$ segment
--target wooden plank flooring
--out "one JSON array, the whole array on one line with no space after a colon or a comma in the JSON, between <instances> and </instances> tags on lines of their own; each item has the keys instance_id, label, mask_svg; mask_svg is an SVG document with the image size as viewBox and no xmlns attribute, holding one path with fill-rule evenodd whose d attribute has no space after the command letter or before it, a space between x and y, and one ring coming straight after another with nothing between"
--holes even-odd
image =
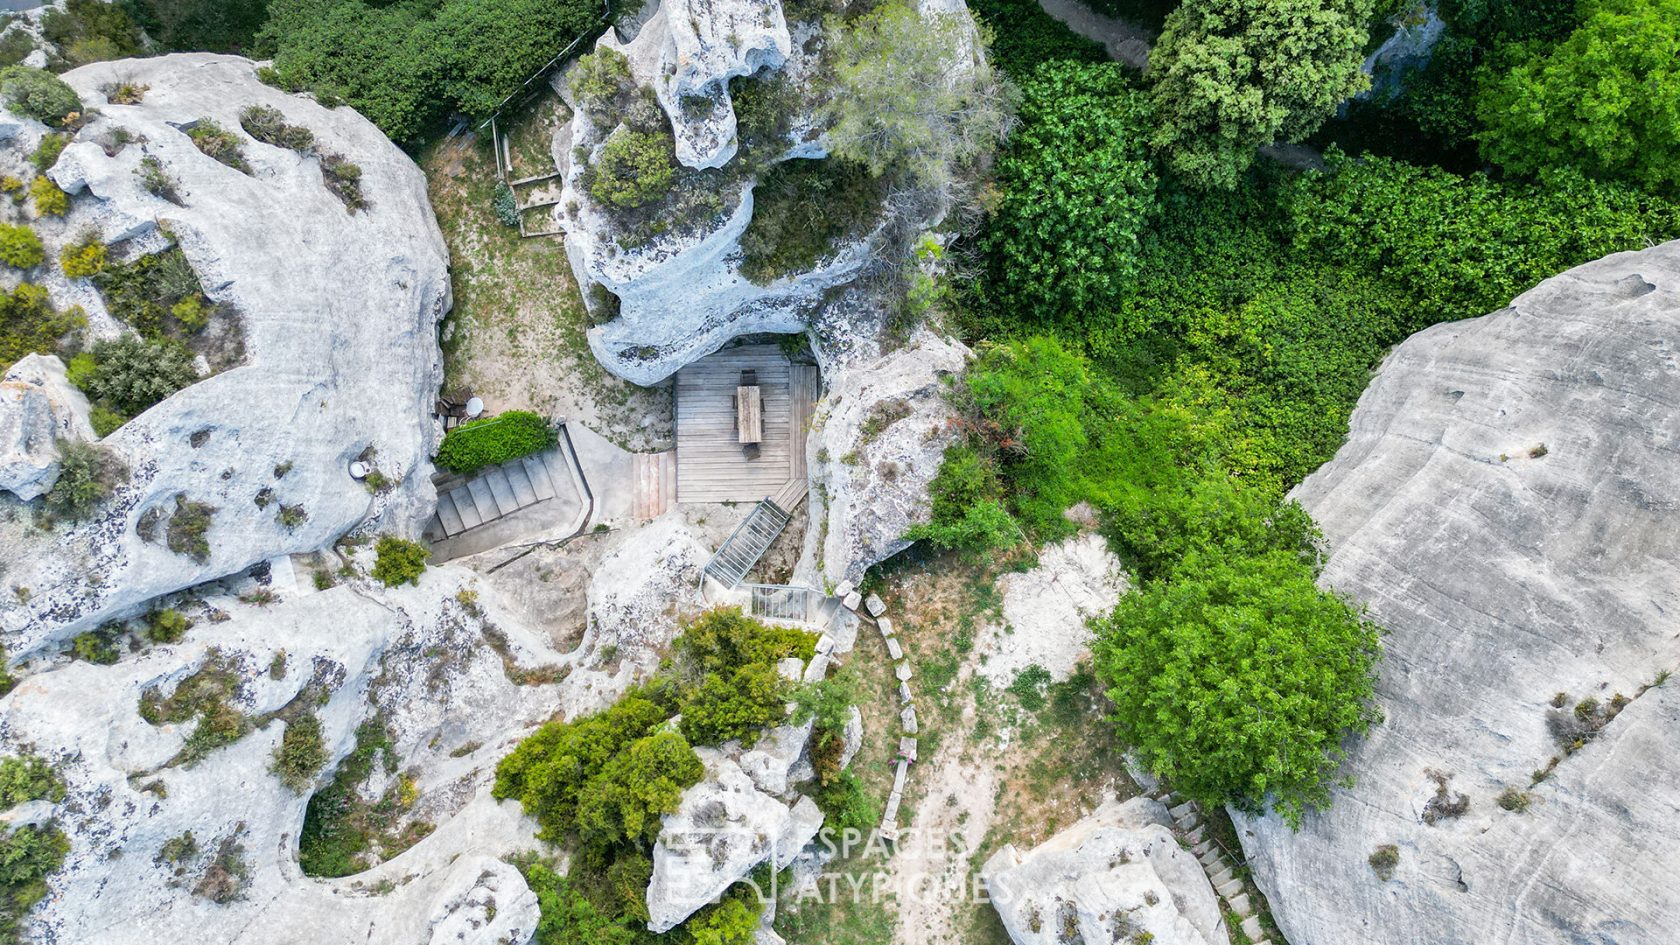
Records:
<instances>
[{"instance_id":1,"label":"wooden plank flooring","mask_svg":"<svg viewBox=\"0 0 1680 945\"><path fill-rule=\"evenodd\" d=\"M804 449L808 423L817 384L816 369L792 366L776 345L752 345L726 349L679 370L676 383L676 501L685 502L757 501L779 493L791 480L805 478ZM763 439L757 459L747 459L735 433L736 391L742 369L755 369L763 400Z\"/></svg>"}]
</instances>

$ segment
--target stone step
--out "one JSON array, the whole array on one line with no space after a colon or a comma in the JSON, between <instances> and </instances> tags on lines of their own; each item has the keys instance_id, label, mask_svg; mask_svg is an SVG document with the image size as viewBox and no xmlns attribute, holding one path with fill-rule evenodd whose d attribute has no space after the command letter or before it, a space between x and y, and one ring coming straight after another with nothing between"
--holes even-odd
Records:
<instances>
[{"instance_id":1,"label":"stone step","mask_svg":"<svg viewBox=\"0 0 1680 945\"><path fill-rule=\"evenodd\" d=\"M1230 911L1241 917L1246 917L1252 914L1252 909L1248 892L1242 892L1227 900L1227 905Z\"/></svg>"},{"instance_id":2,"label":"stone step","mask_svg":"<svg viewBox=\"0 0 1680 945\"><path fill-rule=\"evenodd\" d=\"M1252 940L1258 940L1264 934L1258 916L1250 916L1241 922L1241 929Z\"/></svg>"},{"instance_id":3,"label":"stone step","mask_svg":"<svg viewBox=\"0 0 1680 945\"><path fill-rule=\"evenodd\" d=\"M1197 855L1199 861L1206 870L1212 870L1217 869L1222 857L1222 851L1217 848L1214 848Z\"/></svg>"},{"instance_id":4,"label":"stone step","mask_svg":"<svg viewBox=\"0 0 1680 945\"><path fill-rule=\"evenodd\" d=\"M1215 886L1216 891L1222 899L1228 899L1236 895L1242 891L1242 883L1238 880L1233 878L1224 884Z\"/></svg>"},{"instance_id":5,"label":"stone step","mask_svg":"<svg viewBox=\"0 0 1680 945\"><path fill-rule=\"evenodd\" d=\"M514 462L503 465L503 469L513 493L515 502L521 507L532 505L538 501L534 488L524 468L522 463Z\"/></svg>"},{"instance_id":6,"label":"stone step","mask_svg":"<svg viewBox=\"0 0 1680 945\"><path fill-rule=\"evenodd\" d=\"M1218 888L1234 880L1235 876L1228 866L1222 866L1215 872L1209 873L1209 880L1214 887Z\"/></svg>"},{"instance_id":7,"label":"stone step","mask_svg":"<svg viewBox=\"0 0 1680 945\"><path fill-rule=\"evenodd\" d=\"M1197 816L1192 813L1182 820L1178 821L1178 826L1181 831L1192 832L1201 826L1201 822Z\"/></svg>"},{"instance_id":8,"label":"stone step","mask_svg":"<svg viewBox=\"0 0 1680 945\"><path fill-rule=\"evenodd\" d=\"M438 496L437 514L445 536L450 536L460 533L465 527L460 515L448 494Z\"/></svg>"},{"instance_id":9,"label":"stone step","mask_svg":"<svg viewBox=\"0 0 1680 945\"><path fill-rule=\"evenodd\" d=\"M1186 839L1193 844L1198 844L1204 842L1205 838L1205 827L1199 826L1194 829L1187 832Z\"/></svg>"},{"instance_id":10,"label":"stone step","mask_svg":"<svg viewBox=\"0 0 1680 945\"><path fill-rule=\"evenodd\" d=\"M472 480L467 484L467 488L483 519L487 521L501 517L506 511L498 506L488 483L482 478Z\"/></svg>"},{"instance_id":11,"label":"stone step","mask_svg":"<svg viewBox=\"0 0 1680 945\"><path fill-rule=\"evenodd\" d=\"M1193 802L1185 802L1169 809L1173 820L1181 822L1196 816L1196 810Z\"/></svg>"},{"instance_id":12,"label":"stone step","mask_svg":"<svg viewBox=\"0 0 1680 945\"><path fill-rule=\"evenodd\" d=\"M494 467L483 476L499 508L506 514L516 511L521 506L509 481L506 471L499 467Z\"/></svg>"},{"instance_id":13,"label":"stone step","mask_svg":"<svg viewBox=\"0 0 1680 945\"><path fill-rule=\"evenodd\" d=\"M464 485L451 491L448 496L457 510L462 521L464 530L483 524L484 516L479 510L469 489Z\"/></svg>"},{"instance_id":14,"label":"stone step","mask_svg":"<svg viewBox=\"0 0 1680 945\"><path fill-rule=\"evenodd\" d=\"M1202 841L1191 846L1190 852L1199 859L1204 859L1208 853L1213 852L1217 855L1216 849L1210 840L1203 839Z\"/></svg>"},{"instance_id":15,"label":"stone step","mask_svg":"<svg viewBox=\"0 0 1680 945\"><path fill-rule=\"evenodd\" d=\"M551 480L544 465L539 457L528 456L521 459L520 463L537 498L540 501L554 498L557 493L554 484Z\"/></svg>"}]
</instances>

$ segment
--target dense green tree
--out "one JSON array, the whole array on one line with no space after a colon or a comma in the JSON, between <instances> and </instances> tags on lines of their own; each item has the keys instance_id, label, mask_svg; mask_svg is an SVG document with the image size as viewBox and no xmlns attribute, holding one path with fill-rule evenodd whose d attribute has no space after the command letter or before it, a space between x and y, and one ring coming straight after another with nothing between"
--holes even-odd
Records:
<instances>
[{"instance_id":1,"label":"dense green tree","mask_svg":"<svg viewBox=\"0 0 1680 945\"><path fill-rule=\"evenodd\" d=\"M864 164L878 177L890 172L926 186L940 187L951 183L958 168L988 155L1009 130L1014 90L997 75L976 45L974 26L967 13L932 12L924 16L903 0L891 0L843 27L831 38L836 86L828 101L829 141L832 154Z\"/></svg>"},{"instance_id":2,"label":"dense green tree","mask_svg":"<svg viewBox=\"0 0 1680 945\"><path fill-rule=\"evenodd\" d=\"M727 675L715 672L707 673L696 688L686 696L682 709L681 729L684 736L695 744L716 744L738 738L746 747L754 744L763 728L783 719L790 687L771 663L752 663L737 669Z\"/></svg>"},{"instance_id":3,"label":"dense green tree","mask_svg":"<svg viewBox=\"0 0 1680 945\"><path fill-rule=\"evenodd\" d=\"M686 626L673 647L679 668L694 678L710 673L726 673L753 664L772 664L789 656L809 660L814 653L816 637L798 628L768 625L745 614L738 608L719 607L705 612Z\"/></svg>"},{"instance_id":4,"label":"dense green tree","mask_svg":"<svg viewBox=\"0 0 1680 945\"><path fill-rule=\"evenodd\" d=\"M1154 122L1146 95L1132 86L1121 65L1054 62L1041 66L1023 86L1019 125L997 170L1002 197L992 217L986 247L1001 296L994 302L1018 313L1031 313L1040 324L1108 302L1136 267L1140 234L1154 210L1157 176L1146 143Z\"/></svg>"},{"instance_id":5,"label":"dense green tree","mask_svg":"<svg viewBox=\"0 0 1680 945\"><path fill-rule=\"evenodd\" d=\"M470 115L488 115L526 79L574 40L592 29L602 13L599 3L552 0L444 0L434 19L435 40L445 49L450 65L444 79L444 93L456 108Z\"/></svg>"},{"instance_id":6,"label":"dense green tree","mask_svg":"<svg viewBox=\"0 0 1680 945\"><path fill-rule=\"evenodd\" d=\"M535 945L633 945L637 935L616 917L606 914L575 888L569 877L560 875L542 864L533 864L523 869L528 886L537 897L541 916L535 932Z\"/></svg>"},{"instance_id":7,"label":"dense green tree","mask_svg":"<svg viewBox=\"0 0 1680 945\"><path fill-rule=\"evenodd\" d=\"M19 65L0 70L0 96L10 108L54 127L62 125L66 116L82 111L82 103L73 89L56 76L39 69Z\"/></svg>"},{"instance_id":8,"label":"dense green tree","mask_svg":"<svg viewBox=\"0 0 1680 945\"><path fill-rule=\"evenodd\" d=\"M1550 48L1532 44L1507 71L1493 73L1476 96L1475 112L1485 128L1478 136L1484 156L1510 171L1534 175L1554 166L1573 166L1596 178L1625 179L1652 190L1680 192L1680 0L1590 0L1582 5L1586 19L1566 40Z\"/></svg>"},{"instance_id":9,"label":"dense green tree","mask_svg":"<svg viewBox=\"0 0 1680 945\"><path fill-rule=\"evenodd\" d=\"M1346 99L1369 85L1361 68L1371 9L1370 0L1186 0L1171 14L1151 55L1147 76L1158 122L1151 140L1174 171L1199 186L1234 187L1254 157L1257 148L1280 141L1298 141L1313 132Z\"/></svg>"},{"instance_id":10,"label":"dense green tree","mask_svg":"<svg viewBox=\"0 0 1680 945\"><path fill-rule=\"evenodd\" d=\"M679 733L664 731L636 740L624 751L616 753L588 783L578 806L577 824L586 838L601 843L652 843L659 831L662 815L676 812L685 789L701 781L705 768L687 741Z\"/></svg>"},{"instance_id":11,"label":"dense green tree","mask_svg":"<svg viewBox=\"0 0 1680 945\"><path fill-rule=\"evenodd\" d=\"M1153 581L1124 596L1113 615L1095 622L1097 667L1109 690L1121 739L1135 747L1144 763L1185 795L1210 806L1230 802L1257 811L1268 802L1293 826L1308 807L1327 805L1347 734L1362 734L1380 716L1371 703L1375 662L1380 654L1377 629L1339 599L1316 588L1312 572L1286 551L1253 555L1191 555L1168 581Z\"/></svg>"},{"instance_id":12,"label":"dense green tree","mask_svg":"<svg viewBox=\"0 0 1680 945\"><path fill-rule=\"evenodd\" d=\"M128 0L127 4L148 34L167 51L186 51L237 52L250 47L267 14L268 0Z\"/></svg>"}]
</instances>

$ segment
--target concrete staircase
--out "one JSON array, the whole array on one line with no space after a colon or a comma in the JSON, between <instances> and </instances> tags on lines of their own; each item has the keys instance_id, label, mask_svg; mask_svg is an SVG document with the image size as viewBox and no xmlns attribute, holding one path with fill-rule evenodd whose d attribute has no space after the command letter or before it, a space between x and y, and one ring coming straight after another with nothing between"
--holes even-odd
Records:
<instances>
[{"instance_id":1,"label":"concrete staircase","mask_svg":"<svg viewBox=\"0 0 1680 945\"><path fill-rule=\"evenodd\" d=\"M426 531L428 538L435 542L453 537L559 495L574 497L577 491L574 474L563 444L550 450L485 469L470 478L452 476L437 480L438 496L437 510Z\"/></svg>"},{"instance_id":2,"label":"concrete staircase","mask_svg":"<svg viewBox=\"0 0 1680 945\"><path fill-rule=\"evenodd\" d=\"M1238 919L1240 930L1252 945L1269 945L1256 906L1248 893L1244 882L1236 873L1237 863L1209 833L1199 808L1194 802L1179 799L1173 794L1156 792L1155 798L1169 805L1170 814L1184 841L1190 844L1190 851L1198 860L1227 911Z\"/></svg>"}]
</instances>

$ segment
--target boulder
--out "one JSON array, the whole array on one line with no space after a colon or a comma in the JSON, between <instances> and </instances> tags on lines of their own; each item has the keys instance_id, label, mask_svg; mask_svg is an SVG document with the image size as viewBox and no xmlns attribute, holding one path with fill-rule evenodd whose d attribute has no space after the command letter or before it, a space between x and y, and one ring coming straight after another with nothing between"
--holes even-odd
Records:
<instances>
[{"instance_id":1,"label":"boulder","mask_svg":"<svg viewBox=\"0 0 1680 945\"><path fill-rule=\"evenodd\" d=\"M429 922L431 929L429 945L500 945L531 940L540 919L538 901L516 868L503 861L484 856L466 858L462 868L455 871L456 878L437 896Z\"/></svg>"},{"instance_id":2,"label":"boulder","mask_svg":"<svg viewBox=\"0 0 1680 945\"><path fill-rule=\"evenodd\" d=\"M665 37L660 61L668 78L654 86L676 132L676 157L681 164L696 168L721 167L736 155L736 119L728 89L728 79L749 75L761 69L780 67L790 54L792 44L779 0L663 0Z\"/></svg>"},{"instance_id":3,"label":"boulder","mask_svg":"<svg viewBox=\"0 0 1680 945\"><path fill-rule=\"evenodd\" d=\"M1004 574L997 582L1003 597L1002 624L985 626L977 647L985 657L977 671L999 686L1008 686L1019 672L1034 665L1047 669L1055 681L1065 681L1081 658L1087 657L1092 636L1087 621L1112 610L1129 584L1118 560L1099 533L1088 532L1045 547L1032 571Z\"/></svg>"},{"instance_id":4,"label":"boulder","mask_svg":"<svg viewBox=\"0 0 1680 945\"><path fill-rule=\"evenodd\" d=\"M777 853L791 835L803 831L788 806L760 790L736 762L715 748L696 748L708 772L705 779L685 792L679 809L666 817L652 854L653 872L646 894L650 931L661 933L672 929Z\"/></svg>"},{"instance_id":5,"label":"boulder","mask_svg":"<svg viewBox=\"0 0 1680 945\"><path fill-rule=\"evenodd\" d=\"M56 444L59 440L74 439L89 440L95 437L88 420L89 406L85 396L68 381L64 365L56 356L31 354L16 362L0 382L0 488L26 501L47 493L57 480L60 455Z\"/></svg>"},{"instance_id":6,"label":"boulder","mask_svg":"<svg viewBox=\"0 0 1680 945\"><path fill-rule=\"evenodd\" d=\"M1680 242L1606 257L1547 280L1491 316L1430 327L1394 349L1362 397L1341 451L1293 493L1321 525L1330 551L1321 584L1364 604L1387 633L1376 698L1386 720L1351 748L1342 771L1356 780L1293 831L1275 817L1235 817L1243 846L1282 933L1296 945L1520 942L1531 945L1595 942L1647 945L1673 941L1680 905L1669 879L1680 866L1680 692L1673 683L1647 688L1675 666L1674 615L1680 611L1680 506L1673 488L1680 433ZM1430 802L1442 790L1470 801L1461 817L1440 816ZM1382 847L1395 854L1381 874L1369 863Z\"/></svg>"},{"instance_id":7,"label":"boulder","mask_svg":"<svg viewBox=\"0 0 1680 945\"><path fill-rule=\"evenodd\" d=\"M84 65L63 77L97 113L48 174L75 198L68 218L40 227L51 254L86 228L141 249L161 248L166 226L212 299L237 310L243 328L245 363L182 390L130 421L103 441L134 474L94 520L64 531L31 535L22 523L0 525L0 563L12 583L37 589L29 604L0 603L0 625L14 659L98 625L159 595L229 574L280 555L317 550L371 517L386 531L417 534L435 505L428 460L436 435L430 413L442 373L435 326L451 300L446 251L429 207L424 178L410 158L355 112L284 92L258 81L254 62L231 56L190 54ZM249 175L202 154L182 129L205 119L239 134L241 110L254 104L277 108L288 122L310 128L319 144L358 165L368 208L352 213L324 186L319 158L241 138ZM215 508L202 561L140 538L137 527L173 510L178 495ZM45 281L56 305L82 304L96 337L120 332L89 282ZM136 171L150 157L178 182L179 206L147 191ZM391 486L376 494L348 475L348 465L365 455ZM279 504L304 507L308 521L290 528L254 498L267 488ZM100 90L119 82L148 88L139 105L109 105ZM110 154L95 140L120 132L132 142ZM17 161L28 135L3 148Z\"/></svg>"},{"instance_id":8,"label":"boulder","mask_svg":"<svg viewBox=\"0 0 1680 945\"><path fill-rule=\"evenodd\" d=\"M861 579L867 567L908 547L905 532L928 517L927 485L937 472L946 446L953 440L952 409L944 397L947 382L964 369L970 352L961 343L921 328L905 347L877 357L837 357L824 366L828 392L819 404L807 444L807 467L815 486L812 515L827 515L827 529L808 529L796 576L817 586ZM848 608L861 605L861 596L854 591L847 599ZM879 432L866 438L861 432L866 423Z\"/></svg>"},{"instance_id":9,"label":"boulder","mask_svg":"<svg viewBox=\"0 0 1680 945\"><path fill-rule=\"evenodd\" d=\"M1151 942L1155 945L1224 945L1229 940L1214 891L1200 865L1173 834L1167 809L1158 801L1141 797L1122 802L1114 799L1025 854L1007 844L985 861L980 874L988 895L1014 945L1057 945L1068 942Z\"/></svg>"}]
</instances>

